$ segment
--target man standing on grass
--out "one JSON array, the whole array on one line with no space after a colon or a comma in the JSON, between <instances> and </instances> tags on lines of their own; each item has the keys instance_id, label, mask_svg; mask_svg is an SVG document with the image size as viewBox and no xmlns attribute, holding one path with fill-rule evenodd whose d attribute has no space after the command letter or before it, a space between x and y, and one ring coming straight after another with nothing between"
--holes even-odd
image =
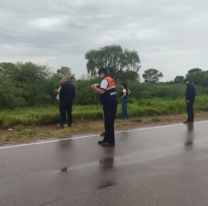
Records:
<instances>
[{"instance_id":1,"label":"man standing on grass","mask_svg":"<svg viewBox=\"0 0 208 206\"><path fill-rule=\"evenodd\" d=\"M107 75L107 71L105 68L101 68L100 70L99 68L98 74L102 81L99 89L95 84L91 85L91 88L101 95L100 97L101 99L101 103L103 106L104 113L105 129L104 138L103 140L98 142L98 144L102 145L104 147L114 147L115 145L115 140L114 125L117 109L117 100L116 85L113 79Z\"/></svg>"},{"instance_id":2,"label":"man standing on grass","mask_svg":"<svg viewBox=\"0 0 208 206\"><path fill-rule=\"evenodd\" d=\"M195 94L195 86L191 83L189 79L184 79L184 84L187 86L186 91L185 98L186 96L186 101L187 111L188 117L186 121L184 122L185 124L189 123L193 123L194 121L194 110Z\"/></svg>"},{"instance_id":3,"label":"man standing on grass","mask_svg":"<svg viewBox=\"0 0 208 206\"><path fill-rule=\"evenodd\" d=\"M60 81L61 85L60 96L59 94L60 100L60 105L61 121L60 128L63 128L66 121L66 114L67 112L68 120L68 126L70 127L72 124L72 108L73 102L75 95L75 86L69 82L67 78L65 77L63 77Z\"/></svg>"}]
</instances>

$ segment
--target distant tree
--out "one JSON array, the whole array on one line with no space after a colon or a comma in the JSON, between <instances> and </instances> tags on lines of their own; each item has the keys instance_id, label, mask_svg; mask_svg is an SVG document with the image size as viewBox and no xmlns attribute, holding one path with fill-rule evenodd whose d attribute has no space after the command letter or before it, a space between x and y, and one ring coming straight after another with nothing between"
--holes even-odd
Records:
<instances>
[{"instance_id":1,"label":"distant tree","mask_svg":"<svg viewBox=\"0 0 208 206\"><path fill-rule=\"evenodd\" d=\"M140 77L138 73L139 72L131 71L124 71L126 72L122 72L118 75L118 79L121 81L135 81L140 82Z\"/></svg>"},{"instance_id":2,"label":"distant tree","mask_svg":"<svg viewBox=\"0 0 208 206\"><path fill-rule=\"evenodd\" d=\"M17 81L20 82L28 82L32 83L32 81L42 81L42 80L50 77L50 70L47 65L40 65L30 62L23 63L21 62L17 62L15 66L16 66L16 70L15 73L12 73L12 78Z\"/></svg>"},{"instance_id":3,"label":"distant tree","mask_svg":"<svg viewBox=\"0 0 208 206\"><path fill-rule=\"evenodd\" d=\"M196 74L203 71L201 70L203 69L196 68L194 68L188 71L188 75L195 74Z\"/></svg>"},{"instance_id":4,"label":"distant tree","mask_svg":"<svg viewBox=\"0 0 208 206\"><path fill-rule=\"evenodd\" d=\"M183 83L183 80L186 78L183 76L176 76L174 80L174 83L179 84Z\"/></svg>"},{"instance_id":5,"label":"distant tree","mask_svg":"<svg viewBox=\"0 0 208 206\"><path fill-rule=\"evenodd\" d=\"M0 76L5 77L10 77L17 72L17 69L15 64L14 63L6 62L1 62L0 65Z\"/></svg>"},{"instance_id":6,"label":"distant tree","mask_svg":"<svg viewBox=\"0 0 208 206\"><path fill-rule=\"evenodd\" d=\"M138 53L135 51L130 51L126 49L122 49L122 47L117 45L114 45L110 46L106 46L97 50L91 50L86 53L85 58L87 61L87 72L93 76L96 76L99 68L104 67L109 70L108 71L109 75L111 75L115 80L119 80L120 76L120 73L130 71L138 72L140 68L140 61Z\"/></svg>"},{"instance_id":7,"label":"distant tree","mask_svg":"<svg viewBox=\"0 0 208 206\"><path fill-rule=\"evenodd\" d=\"M146 70L143 75L143 77L145 81L146 82L153 83L157 83L159 82L159 78L160 80L163 76L163 74L157 70L152 68L147 70Z\"/></svg>"},{"instance_id":8,"label":"distant tree","mask_svg":"<svg viewBox=\"0 0 208 206\"><path fill-rule=\"evenodd\" d=\"M198 69L195 69L189 70L187 75L185 76L189 79L196 85L201 85L199 86L207 87L208 85L208 71L204 71L200 69L196 68Z\"/></svg>"},{"instance_id":9,"label":"distant tree","mask_svg":"<svg viewBox=\"0 0 208 206\"><path fill-rule=\"evenodd\" d=\"M74 74L72 74L71 69L68 67L62 66L61 68L57 70L57 75L61 77L65 76L71 81L75 81L76 79Z\"/></svg>"}]
</instances>

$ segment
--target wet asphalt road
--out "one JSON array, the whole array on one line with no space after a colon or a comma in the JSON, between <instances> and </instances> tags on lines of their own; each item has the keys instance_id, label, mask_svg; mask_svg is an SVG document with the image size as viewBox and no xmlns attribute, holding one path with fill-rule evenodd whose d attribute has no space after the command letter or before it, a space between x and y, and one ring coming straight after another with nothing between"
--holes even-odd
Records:
<instances>
[{"instance_id":1,"label":"wet asphalt road","mask_svg":"<svg viewBox=\"0 0 208 206\"><path fill-rule=\"evenodd\" d=\"M0 149L0 206L101 206L208 206L208 139L207 135L208 127L208 121L187 126L186 125L162 127L121 133L116 135L116 148L103 148L96 143L101 138L96 136L79 139L68 140L44 144L34 145L4 149ZM186 146L183 144L187 141L194 140L194 145Z\"/></svg>"}]
</instances>

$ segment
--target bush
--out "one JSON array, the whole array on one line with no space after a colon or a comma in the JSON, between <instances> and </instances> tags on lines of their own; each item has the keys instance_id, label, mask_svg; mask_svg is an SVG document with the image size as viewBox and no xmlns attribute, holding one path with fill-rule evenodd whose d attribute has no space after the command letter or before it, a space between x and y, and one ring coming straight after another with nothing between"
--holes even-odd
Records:
<instances>
[{"instance_id":1,"label":"bush","mask_svg":"<svg viewBox=\"0 0 208 206\"><path fill-rule=\"evenodd\" d=\"M38 107L40 108L33 107L25 109L16 109L12 111L6 110L0 112L0 128L5 128L18 126L19 129L20 126L41 125L47 125L52 124L59 123L60 119L59 115L58 106L53 106L45 108ZM131 117L157 116L162 115L174 114L178 114L186 112L186 106L184 98L182 99L171 100L163 99L155 99L137 100L133 99L133 103L128 105L128 116ZM75 105L73 108L73 116L74 122L80 122L98 120L102 120L103 116L102 108L100 105L78 106ZM196 98L195 111L208 111L208 96L201 96ZM119 103L117 114L116 118L121 118L121 106Z\"/></svg>"}]
</instances>

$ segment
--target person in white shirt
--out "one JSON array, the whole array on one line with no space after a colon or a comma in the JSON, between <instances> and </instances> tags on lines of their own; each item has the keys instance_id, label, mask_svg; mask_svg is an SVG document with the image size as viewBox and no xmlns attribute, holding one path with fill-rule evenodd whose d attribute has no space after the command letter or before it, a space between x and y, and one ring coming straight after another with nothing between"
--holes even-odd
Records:
<instances>
[{"instance_id":1,"label":"person in white shirt","mask_svg":"<svg viewBox=\"0 0 208 206\"><path fill-rule=\"evenodd\" d=\"M55 89L56 94L57 92L56 100L58 101L59 113L61 116L60 107L60 94L61 86L57 89ZM66 126L66 123L64 123L64 126ZM60 80L63 78L58 79ZM57 124L57 126L58 126L58 125Z\"/></svg>"},{"instance_id":2,"label":"person in white shirt","mask_svg":"<svg viewBox=\"0 0 208 206\"><path fill-rule=\"evenodd\" d=\"M127 110L128 96L131 92L127 87L127 85L128 84L125 83L121 84L122 90L121 98L122 102L122 117L123 119L127 119Z\"/></svg>"},{"instance_id":3,"label":"person in white shirt","mask_svg":"<svg viewBox=\"0 0 208 206\"><path fill-rule=\"evenodd\" d=\"M59 97L61 86L59 88L54 91L57 93L56 100L58 101L59 113L60 111L60 98Z\"/></svg>"}]
</instances>

